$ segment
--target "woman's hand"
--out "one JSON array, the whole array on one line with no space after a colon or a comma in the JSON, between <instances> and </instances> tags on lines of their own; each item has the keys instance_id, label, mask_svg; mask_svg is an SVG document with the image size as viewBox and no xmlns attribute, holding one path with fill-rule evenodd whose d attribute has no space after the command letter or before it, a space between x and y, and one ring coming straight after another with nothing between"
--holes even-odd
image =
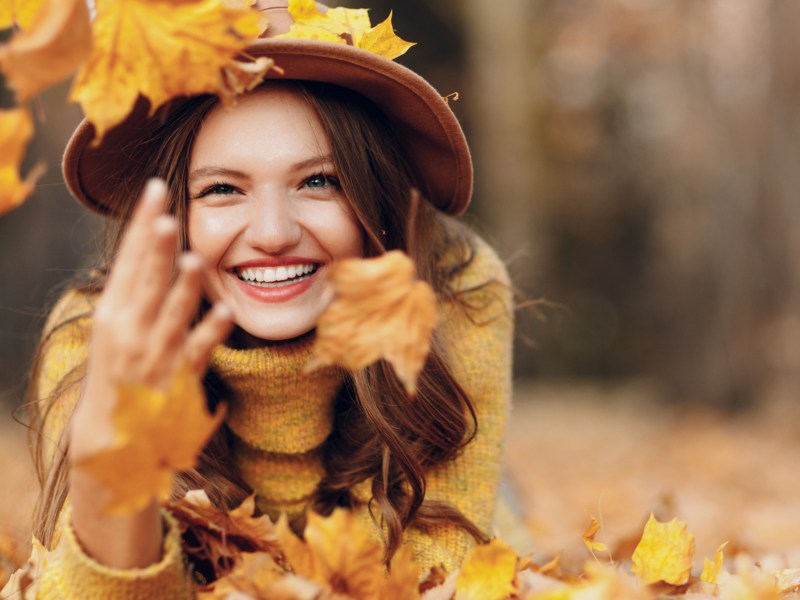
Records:
<instances>
[{"instance_id":1,"label":"woman's hand","mask_svg":"<svg viewBox=\"0 0 800 600\"><path fill-rule=\"evenodd\" d=\"M112 418L120 383L143 385L163 389L167 388L178 369L188 362L200 377L205 372L212 349L224 340L231 328L230 310L221 305L216 306L192 329L192 322L197 314L200 298L200 262L197 256L187 253L179 257L177 278L173 279L178 227L174 219L165 213L166 187L161 180L151 180L147 185L131 220L103 292L96 305L84 389L70 425L70 458L72 462L113 444L115 433ZM101 563L118 568L144 567L159 560L162 542L161 519L155 500L137 516L107 517L101 512L108 492L90 475L74 468L71 473L70 489L73 507L73 526L78 537L87 552Z\"/></svg>"}]
</instances>

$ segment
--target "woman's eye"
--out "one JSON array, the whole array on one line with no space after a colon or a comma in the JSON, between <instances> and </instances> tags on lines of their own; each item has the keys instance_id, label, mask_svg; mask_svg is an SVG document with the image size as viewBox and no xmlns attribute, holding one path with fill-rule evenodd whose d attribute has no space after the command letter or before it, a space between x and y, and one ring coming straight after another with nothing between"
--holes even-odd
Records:
<instances>
[{"instance_id":1,"label":"woman's eye","mask_svg":"<svg viewBox=\"0 0 800 600\"><path fill-rule=\"evenodd\" d=\"M210 195L227 195L231 194L236 193L236 189L232 185L221 183L216 183L203 189L200 193L195 196L197 198L201 198Z\"/></svg>"},{"instance_id":2,"label":"woman's eye","mask_svg":"<svg viewBox=\"0 0 800 600\"><path fill-rule=\"evenodd\" d=\"M332 187L338 189L340 188L338 180L335 176L322 174L316 174L306 179L304 185L308 187L308 188L322 190Z\"/></svg>"}]
</instances>

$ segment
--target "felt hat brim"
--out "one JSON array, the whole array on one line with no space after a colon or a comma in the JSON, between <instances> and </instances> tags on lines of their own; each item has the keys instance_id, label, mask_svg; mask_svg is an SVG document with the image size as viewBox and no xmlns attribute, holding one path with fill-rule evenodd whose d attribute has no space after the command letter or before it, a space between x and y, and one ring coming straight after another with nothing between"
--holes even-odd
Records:
<instances>
[{"instance_id":1,"label":"felt hat brim","mask_svg":"<svg viewBox=\"0 0 800 600\"><path fill-rule=\"evenodd\" d=\"M464 212L471 198L473 181L472 161L466 140L458 120L445 100L426 80L402 65L367 51L344 44L289 38L256 39L245 51L251 57L265 56L273 59L282 72L271 71L267 80L289 79L331 83L354 91L369 99L386 115L398 137L402 148L422 182L431 202L445 213L456 215ZM147 155L147 148L159 144L152 134L164 118L163 113L148 117L149 103L140 97L133 111L125 121L109 131L99 145L92 146L95 129L86 119L77 127L66 148L62 166L67 187L77 199L96 211L114 215L115 207L106 201L117 186L122 186L139 165L129 150L134 147L138 156Z\"/></svg>"}]
</instances>

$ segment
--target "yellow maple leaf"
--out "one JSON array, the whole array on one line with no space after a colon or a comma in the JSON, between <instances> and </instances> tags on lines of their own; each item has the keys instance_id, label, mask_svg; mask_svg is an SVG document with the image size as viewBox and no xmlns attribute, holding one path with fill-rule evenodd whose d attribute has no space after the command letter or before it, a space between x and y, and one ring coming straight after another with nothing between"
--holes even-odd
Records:
<instances>
[{"instance_id":1,"label":"yellow maple leaf","mask_svg":"<svg viewBox=\"0 0 800 600\"><path fill-rule=\"evenodd\" d=\"M641 539L632 556L633 561L632 570L644 583L651 584L661 581L674 585L682 585L688 580L692 566L692 560L695 548L695 537L687 531L686 523L674 519L668 523L660 523L651 512Z\"/></svg>"},{"instance_id":2,"label":"yellow maple leaf","mask_svg":"<svg viewBox=\"0 0 800 600\"><path fill-rule=\"evenodd\" d=\"M16 26L23 29L27 29L31 25L41 9L43 5L47 0L0 0L0 29Z\"/></svg>"},{"instance_id":3,"label":"yellow maple leaf","mask_svg":"<svg viewBox=\"0 0 800 600\"><path fill-rule=\"evenodd\" d=\"M131 514L143 509L154 496L166 501L171 489L174 472L191 468L195 465L196 457L222 421L224 410L218 409L215 415L208 415L203 389L198 378L188 365L179 371L166 391L135 385L120 385L114 410L115 440L112 446L80 459L75 466L93 475L110 493L105 508L107 514Z\"/></svg>"},{"instance_id":4,"label":"yellow maple leaf","mask_svg":"<svg viewBox=\"0 0 800 600\"><path fill-rule=\"evenodd\" d=\"M511 548L497 539L493 539L489 544L479 545L472 549L462 565L456 580L456 589L455 600L502 600L510 595L515 594L517 590L515 582L519 557Z\"/></svg>"},{"instance_id":5,"label":"yellow maple leaf","mask_svg":"<svg viewBox=\"0 0 800 600\"><path fill-rule=\"evenodd\" d=\"M18 206L29 196L33 193L35 182L45 169L41 164L33 168L24 180L20 176L19 168L24 156L27 145L33 134L33 122L30 114L27 109L20 109L0 110L0 160L0 215Z\"/></svg>"},{"instance_id":6,"label":"yellow maple leaf","mask_svg":"<svg viewBox=\"0 0 800 600\"><path fill-rule=\"evenodd\" d=\"M89 54L91 47L91 32L88 9L85 0L47 0L44 8L32 22L29 28L14 35L9 43L0 48L0 66L17 94L18 101L22 102L49 86L71 76Z\"/></svg>"},{"instance_id":7,"label":"yellow maple leaf","mask_svg":"<svg viewBox=\"0 0 800 600\"><path fill-rule=\"evenodd\" d=\"M392 13L379 25L372 27L367 9L355 9L339 7L329 9L323 14L313 0L289 0L288 9L294 21L288 32L277 37L317 40L348 44L371 52L392 60L403 54L415 44L401 39L394 32L391 21Z\"/></svg>"},{"instance_id":8,"label":"yellow maple leaf","mask_svg":"<svg viewBox=\"0 0 800 600\"><path fill-rule=\"evenodd\" d=\"M223 82L221 69L263 31L263 18L249 7L249 0L200 0L174 3L167 0L97 0L97 16L93 26L93 47L90 56L77 76L70 98L80 103L86 116L95 126L98 139L129 114L139 94L148 98L152 111L173 97L218 92Z\"/></svg>"},{"instance_id":9,"label":"yellow maple leaf","mask_svg":"<svg viewBox=\"0 0 800 600\"><path fill-rule=\"evenodd\" d=\"M716 551L713 563L706 558L704 560L704 567L700 578L702 582L711 583L716 583L722 568L724 558L723 551L728 542L724 542Z\"/></svg>"},{"instance_id":10,"label":"yellow maple leaf","mask_svg":"<svg viewBox=\"0 0 800 600\"><path fill-rule=\"evenodd\" d=\"M383 357L391 364L410 395L416 391L416 381L430 349L430 338L437 319L435 294L428 284L415 279L415 268L410 258L400 251L392 251L376 258L343 260L333 265L328 275L336 297L319 319L314 354L307 369L336 364L356 372Z\"/></svg>"},{"instance_id":11,"label":"yellow maple leaf","mask_svg":"<svg viewBox=\"0 0 800 600\"><path fill-rule=\"evenodd\" d=\"M597 551L603 552L607 551L607 546L603 543L595 541L595 537L600 528L600 523L593 515L591 518L590 524L581 536L587 548L592 552Z\"/></svg>"},{"instance_id":12,"label":"yellow maple leaf","mask_svg":"<svg viewBox=\"0 0 800 600\"><path fill-rule=\"evenodd\" d=\"M388 59L392 60L402 55L416 44L402 39L395 34L391 21L392 17L391 11L386 20L365 32L356 47L358 47L380 55Z\"/></svg>"}]
</instances>

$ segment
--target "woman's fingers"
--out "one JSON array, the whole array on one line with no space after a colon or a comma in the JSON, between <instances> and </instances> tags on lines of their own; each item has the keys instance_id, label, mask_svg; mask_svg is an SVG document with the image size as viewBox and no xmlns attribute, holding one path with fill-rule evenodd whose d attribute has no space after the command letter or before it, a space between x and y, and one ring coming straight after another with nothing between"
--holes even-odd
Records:
<instances>
[{"instance_id":1,"label":"woman's fingers","mask_svg":"<svg viewBox=\"0 0 800 600\"><path fill-rule=\"evenodd\" d=\"M161 179L151 179L147 183L137 204L126 232L124 236L107 284L107 289L111 288L112 293L117 292L124 298L136 284L137 276L142 273L141 264L144 258L152 249L152 244L155 233L154 225L160 216L164 214L166 204L167 190L166 185Z\"/></svg>"},{"instance_id":2,"label":"woman's fingers","mask_svg":"<svg viewBox=\"0 0 800 600\"><path fill-rule=\"evenodd\" d=\"M222 304L216 304L205 316L201 322L192 330L186 342L185 358L197 374L201 375L206 371L213 348L223 342L229 334L233 326L232 313L228 307Z\"/></svg>"}]
</instances>

